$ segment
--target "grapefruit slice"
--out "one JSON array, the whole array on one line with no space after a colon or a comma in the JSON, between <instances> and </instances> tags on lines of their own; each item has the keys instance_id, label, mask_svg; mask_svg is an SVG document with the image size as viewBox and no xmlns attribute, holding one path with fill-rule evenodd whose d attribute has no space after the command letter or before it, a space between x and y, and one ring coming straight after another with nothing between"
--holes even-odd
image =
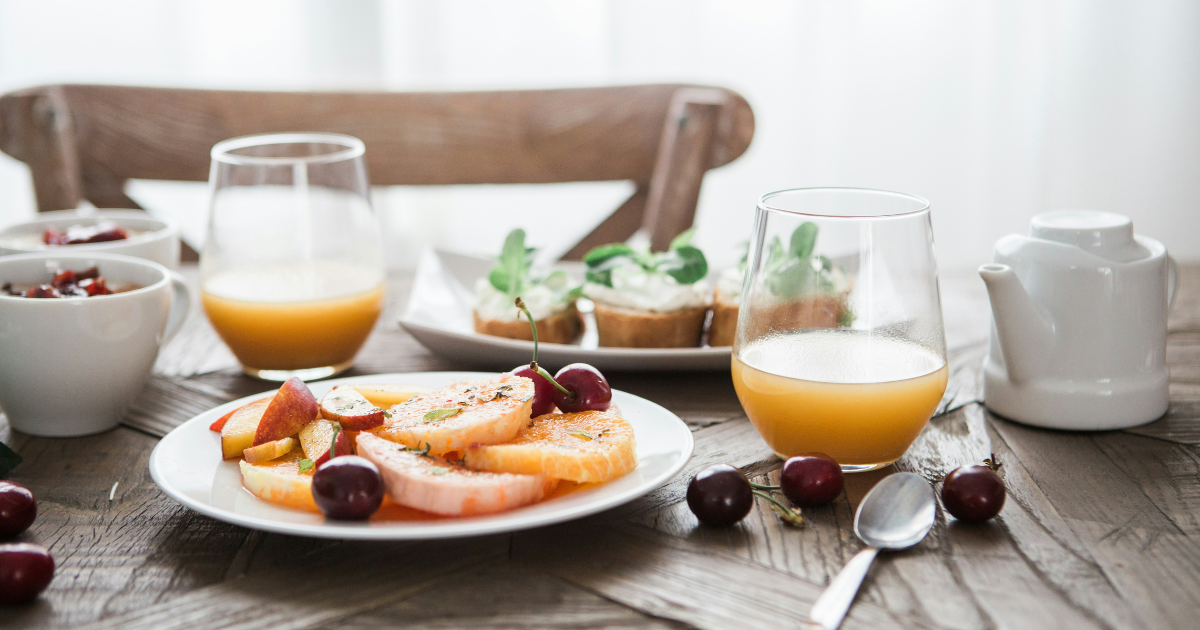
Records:
<instances>
[{"instance_id":1,"label":"grapefruit slice","mask_svg":"<svg viewBox=\"0 0 1200 630\"><path fill-rule=\"evenodd\" d=\"M285 456L267 461L253 464L243 461L239 461L244 487L257 497L269 502L293 508L316 512L320 512L312 497L311 486L312 475L308 473L300 473L299 462L303 455L300 450L293 450Z\"/></svg>"},{"instance_id":2,"label":"grapefruit slice","mask_svg":"<svg viewBox=\"0 0 1200 630\"><path fill-rule=\"evenodd\" d=\"M542 475L526 475L472 471L460 465L413 451L365 432L357 436L357 450L359 455L373 462L380 470L389 497L397 503L430 513L455 516L486 514L507 510L539 501L555 488L557 481Z\"/></svg>"},{"instance_id":3,"label":"grapefruit slice","mask_svg":"<svg viewBox=\"0 0 1200 630\"><path fill-rule=\"evenodd\" d=\"M457 384L417 396L393 407L384 427L375 431L375 435L417 450L427 449L435 455L440 455L453 451L463 452L472 444L497 444L512 440L530 420L534 385L531 379L510 374L503 374L491 378Z\"/></svg>"},{"instance_id":4,"label":"grapefruit slice","mask_svg":"<svg viewBox=\"0 0 1200 630\"><path fill-rule=\"evenodd\" d=\"M550 477L584 483L606 482L630 472L637 466L636 445L633 429L626 420L611 412L586 411L575 413L550 413L535 418L528 428L508 444L473 445L463 454L466 466L477 470L523 474L543 474Z\"/></svg>"}]
</instances>

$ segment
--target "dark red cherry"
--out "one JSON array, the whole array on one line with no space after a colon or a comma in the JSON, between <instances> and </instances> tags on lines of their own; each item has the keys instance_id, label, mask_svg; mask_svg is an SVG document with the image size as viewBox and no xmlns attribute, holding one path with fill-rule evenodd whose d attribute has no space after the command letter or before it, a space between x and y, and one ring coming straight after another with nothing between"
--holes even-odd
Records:
<instances>
[{"instance_id":1,"label":"dark red cherry","mask_svg":"<svg viewBox=\"0 0 1200 630\"><path fill-rule=\"evenodd\" d=\"M315 503L328 518L346 520L366 520L380 507L384 493L384 485L377 467L367 459L353 455L334 457L317 468L312 480L312 492Z\"/></svg>"},{"instance_id":2,"label":"dark red cherry","mask_svg":"<svg viewBox=\"0 0 1200 630\"><path fill-rule=\"evenodd\" d=\"M574 363L564 367L555 374L555 380L573 394L567 395L555 387L552 392L555 404L564 412L595 411L603 411L608 409L611 403L612 395L611 387L599 370L585 363Z\"/></svg>"},{"instance_id":3,"label":"dark red cherry","mask_svg":"<svg viewBox=\"0 0 1200 630\"><path fill-rule=\"evenodd\" d=\"M37 511L35 498L30 490L21 484L9 481L0 481L0 540L14 537L25 531L35 520Z\"/></svg>"},{"instance_id":4,"label":"dark red cherry","mask_svg":"<svg viewBox=\"0 0 1200 630\"><path fill-rule=\"evenodd\" d=\"M48 550L39 545L24 543L0 544L0 604L16 604L28 602L34 599L43 591L53 578L55 563Z\"/></svg>"},{"instance_id":5,"label":"dark red cherry","mask_svg":"<svg viewBox=\"0 0 1200 630\"><path fill-rule=\"evenodd\" d=\"M510 374L529 378L533 381L535 390L532 402L531 417L537 417L552 412L555 407L553 393L556 389L550 382L527 365L523 365L513 369Z\"/></svg>"},{"instance_id":6,"label":"dark red cherry","mask_svg":"<svg viewBox=\"0 0 1200 630\"><path fill-rule=\"evenodd\" d=\"M751 509L753 498L751 486L740 469L727 464L717 464L702 470L695 475L689 484L686 495L688 506L701 523L711 526L725 526L734 524L746 516Z\"/></svg>"},{"instance_id":7,"label":"dark red cherry","mask_svg":"<svg viewBox=\"0 0 1200 630\"><path fill-rule=\"evenodd\" d=\"M943 505L948 512L959 520L970 522L979 522L994 518L1001 510L1006 500L1006 490L1002 479L993 469L986 465L972 465L958 468L951 472L944 480L941 494Z\"/></svg>"},{"instance_id":8,"label":"dark red cherry","mask_svg":"<svg viewBox=\"0 0 1200 630\"><path fill-rule=\"evenodd\" d=\"M780 489L790 502L800 507L811 507L825 504L834 500L841 494L844 484L844 477L840 466L830 457L822 453L806 453L789 458L782 467L780 478Z\"/></svg>"}]
</instances>

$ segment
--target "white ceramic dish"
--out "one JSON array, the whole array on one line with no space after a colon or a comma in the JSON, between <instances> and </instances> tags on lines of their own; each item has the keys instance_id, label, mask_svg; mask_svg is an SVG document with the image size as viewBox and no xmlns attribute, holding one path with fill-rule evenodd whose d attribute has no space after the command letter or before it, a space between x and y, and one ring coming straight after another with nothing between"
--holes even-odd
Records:
<instances>
[{"instance_id":1,"label":"white ceramic dish","mask_svg":"<svg viewBox=\"0 0 1200 630\"><path fill-rule=\"evenodd\" d=\"M134 210L97 210L95 214L84 216L73 210L38 213L36 219L0 229L0 256L25 253L50 252L65 255L85 255L95 253L117 254L147 259L171 269L178 268L180 253L179 226L173 222L152 217L145 212ZM72 225L92 225L103 220L108 220L138 233L125 240L62 246L48 246L40 242L41 235L48 226L63 230Z\"/></svg>"},{"instance_id":2,"label":"white ceramic dish","mask_svg":"<svg viewBox=\"0 0 1200 630\"><path fill-rule=\"evenodd\" d=\"M405 311L399 323L421 343L436 354L464 364L501 369L510 369L531 359L533 342L479 334L474 331L473 317L475 281L486 275L493 263L490 259L428 249L422 252ZM539 362L553 369L575 362L586 362L602 370L663 371L729 370L731 347L709 347L658 349L598 347L594 323L590 313L585 313L585 332L579 344L539 344ZM569 264L562 265L582 277L582 266L571 269Z\"/></svg>"},{"instance_id":3,"label":"white ceramic dish","mask_svg":"<svg viewBox=\"0 0 1200 630\"><path fill-rule=\"evenodd\" d=\"M216 407L185 422L161 440L151 454L149 465L152 477L163 491L187 507L219 520L258 530L319 538L395 540L453 538L521 530L579 518L626 503L661 486L681 470L691 456L694 444L690 431L678 417L656 404L628 393L613 391L613 401L633 427L637 443L638 467L621 478L500 514L430 521L348 522L326 520L322 515L278 506L259 500L242 487L238 462L221 460L218 434L209 430L210 423L233 409L266 394L251 396ZM310 383L310 387L318 398L336 385L348 383L401 383L436 386L492 375L476 372L431 372L363 376Z\"/></svg>"}]
</instances>

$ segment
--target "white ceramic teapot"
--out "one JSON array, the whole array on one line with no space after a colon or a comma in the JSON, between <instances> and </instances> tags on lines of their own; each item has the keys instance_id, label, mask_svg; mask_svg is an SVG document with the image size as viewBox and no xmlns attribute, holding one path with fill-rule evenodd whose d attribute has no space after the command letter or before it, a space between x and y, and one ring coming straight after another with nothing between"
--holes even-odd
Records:
<instances>
[{"instance_id":1,"label":"white ceramic teapot","mask_svg":"<svg viewBox=\"0 0 1200 630\"><path fill-rule=\"evenodd\" d=\"M987 286L993 314L990 348L984 367L984 397L986 406L997 414L1024 423L1051 428L1081 430L1109 430L1139 425L1160 418L1168 409L1168 372L1165 359L1167 316L1178 282L1178 269L1160 241L1134 234L1131 220L1123 215L1092 211L1055 211L1034 216L1029 236L1007 235L995 243L994 264L980 266L979 272Z\"/></svg>"}]
</instances>

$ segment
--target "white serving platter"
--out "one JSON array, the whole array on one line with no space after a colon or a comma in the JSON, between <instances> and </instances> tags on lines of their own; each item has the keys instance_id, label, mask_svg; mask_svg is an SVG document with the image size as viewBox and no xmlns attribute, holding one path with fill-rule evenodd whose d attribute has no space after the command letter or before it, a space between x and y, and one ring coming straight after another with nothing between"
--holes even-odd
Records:
<instances>
[{"instance_id":1,"label":"white serving platter","mask_svg":"<svg viewBox=\"0 0 1200 630\"><path fill-rule=\"evenodd\" d=\"M474 331L473 315L475 282L487 274L494 262L488 259L426 248L420 257L413 284L400 324L421 343L436 354L463 364L507 370L531 360L533 342L479 334ZM655 349L598 347L594 320L584 305L585 332L578 344L539 344L539 362L554 370L573 362L586 362L601 370L630 371L729 370L731 351L729 347L710 347ZM582 264L561 263L558 265L582 278Z\"/></svg>"},{"instance_id":2,"label":"white serving platter","mask_svg":"<svg viewBox=\"0 0 1200 630\"><path fill-rule=\"evenodd\" d=\"M613 402L633 427L637 444L638 468L613 481L581 489L525 507L492 515L423 521L411 520L400 521L376 520L357 522L327 520L322 515L263 502L243 488L237 460L222 460L219 435L208 428L212 422L234 409L274 391L235 400L207 411L185 422L163 438L150 455L149 468L154 480L164 492L187 507L221 521L263 531L321 538L391 540L454 538L521 530L575 519L621 505L657 489L681 470L692 454L694 443L689 429L677 416L655 403L622 391L613 391ZM494 375L475 372L426 372L361 376L310 383L309 387L318 398L337 385L352 383L402 383L437 387Z\"/></svg>"}]
</instances>

